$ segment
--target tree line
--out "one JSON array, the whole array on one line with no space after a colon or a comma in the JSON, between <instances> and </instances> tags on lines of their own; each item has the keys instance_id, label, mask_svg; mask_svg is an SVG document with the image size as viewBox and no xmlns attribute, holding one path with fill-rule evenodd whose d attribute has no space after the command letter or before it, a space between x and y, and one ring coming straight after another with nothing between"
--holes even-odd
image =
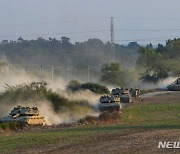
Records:
<instances>
[{"instance_id":1,"label":"tree line","mask_svg":"<svg viewBox=\"0 0 180 154\"><path fill-rule=\"evenodd\" d=\"M12 64L21 65L29 65L33 64L42 65L67 66L71 66L77 69L87 69L88 66L96 67L100 69L99 81L103 82L108 84L121 86L128 85L139 80L146 82L157 82L170 76L180 76L180 39L167 40L165 45L159 44L155 49L151 43L146 46L142 46L135 42L131 42L127 45L123 45L115 44L115 48L116 62L110 63L112 55L111 50L111 46L110 42L105 43L98 39L89 39L88 41L71 43L71 38L63 37L59 40L54 38L44 39L41 37L34 40L25 40L21 37L16 41L11 41L5 40L0 43L0 62L3 64L5 60Z\"/></svg>"}]
</instances>

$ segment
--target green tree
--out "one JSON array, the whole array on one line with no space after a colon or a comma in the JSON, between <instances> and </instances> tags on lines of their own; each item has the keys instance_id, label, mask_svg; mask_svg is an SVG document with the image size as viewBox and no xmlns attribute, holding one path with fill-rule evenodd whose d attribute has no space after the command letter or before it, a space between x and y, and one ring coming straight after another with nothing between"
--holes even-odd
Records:
<instances>
[{"instance_id":1,"label":"green tree","mask_svg":"<svg viewBox=\"0 0 180 154\"><path fill-rule=\"evenodd\" d=\"M116 86L118 85L119 86L123 86L124 84L123 72L122 71L120 68L120 65L117 63L112 63L110 64L104 64L101 69L101 74L100 81L105 83L108 84Z\"/></svg>"},{"instance_id":2,"label":"green tree","mask_svg":"<svg viewBox=\"0 0 180 154\"><path fill-rule=\"evenodd\" d=\"M161 54L153 49L149 47L145 47L147 48L141 48L141 52L140 50L141 55L138 60L139 64L144 64L145 70L145 71L140 78L143 81L152 82L156 82L160 80L168 77L168 68Z\"/></svg>"}]
</instances>

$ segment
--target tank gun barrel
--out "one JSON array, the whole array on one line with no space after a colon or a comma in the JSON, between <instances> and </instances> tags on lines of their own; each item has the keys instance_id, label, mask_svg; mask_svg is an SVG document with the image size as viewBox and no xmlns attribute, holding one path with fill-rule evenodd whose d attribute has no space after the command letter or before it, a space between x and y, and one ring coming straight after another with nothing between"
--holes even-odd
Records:
<instances>
[{"instance_id":1,"label":"tank gun barrel","mask_svg":"<svg viewBox=\"0 0 180 154\"><path fill-rule=\"evenodd\" d=\"M21 115L17 114L11 117L13 117L13 119L14 119L20 116Z\"/></svg>"}]
</instances>

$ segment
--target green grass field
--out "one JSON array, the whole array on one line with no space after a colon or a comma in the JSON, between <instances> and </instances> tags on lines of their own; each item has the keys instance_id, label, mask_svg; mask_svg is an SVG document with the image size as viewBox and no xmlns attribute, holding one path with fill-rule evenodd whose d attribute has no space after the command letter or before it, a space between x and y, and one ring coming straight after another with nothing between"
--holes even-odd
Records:
<instances>
[{"instance_id":1,"label":"green grass field","mask_svg":"<svg viewBox=\"0 0 180 154\"><path fill-rule=\"evenodd\" d=\"M14 150L23 149L47 147L55 145L59 145L67 143L83 144L91 141L88 138L89 135L93 135L105 133L113 133L117 132L122 133L128 133L128 132L145 130L154 129L180 129L180 102L173 103L169 103L135 104L129 107L122 112L121 119L121 123L116 125L108 125L94 126L90 125L82 128L72 128L53 130L46 130L34 132L26 132L14 134L14 133L7 135L0 135L0 153L8 153Z\"/></svg>"}]
</instances>

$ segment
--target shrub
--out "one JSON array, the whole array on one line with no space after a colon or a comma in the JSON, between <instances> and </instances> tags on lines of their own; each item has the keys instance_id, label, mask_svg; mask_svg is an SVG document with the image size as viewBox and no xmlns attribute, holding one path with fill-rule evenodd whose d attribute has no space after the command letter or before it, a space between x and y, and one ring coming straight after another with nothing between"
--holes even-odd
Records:
<instances>
[{"instance_id":1,"label":"shrub","mask_svg":"<svg viewBox=\"0 0 180 154\"><path fill-rule=\"evenodd\" d=\"M11 130L15 130L21 128L21 127L20 123L16 122L8 122L4 123L0 123L0 129L4 130L8 130L6 129Z\"/></svg>"},{"instance_id":2,"label":"shrub","mask_svg":"<svg viewBox=\"0 0 180 154\"><path fill-rule=\"evenodd\" d=\"M67 90L74 91L85 90L89 90L97 94L108 94L110 93L107 87L104 86L96 83L86 83L82 84L77 81L70 81L70 82L67 86Z\"/></svg>"},{"instance_id":3,"label":"shrub","mask_svg":"<svg viewBox=\"0 0 180 154\"><path fill-rule=\"evenodd\" d=\"M95 93L100 94L109 94L110 93L108 89L107 87L106 89L106 87L96 83L86 83L81 85L82 89L87 89Z\"/></svg>"},{"instance_id":4,"label":"shrub","mask_svg":"<svg viewBox=\"0 0 180 154\"><path fill-rule=\"evenodd\" d=\"M77 110L76 106L77 107L87 108L92 109L91 105L90 107L88 101L84 100L69 100L63 96L57 93L52 91L52 90L47 88L47 83L43 82L33 82L29 84L24 84L13 86L11 87L7 85L6 90L1 94L0 101L1 104L12 104L12 103L16 104L20 102L27 102L32 101L36 102L44 100L50 101L52 105L55 112L57 112L61 111L65 108L72 110L72 111L76 109ZM4 125L1 127L5 127Z\"/></svg>"}]
</instances>

